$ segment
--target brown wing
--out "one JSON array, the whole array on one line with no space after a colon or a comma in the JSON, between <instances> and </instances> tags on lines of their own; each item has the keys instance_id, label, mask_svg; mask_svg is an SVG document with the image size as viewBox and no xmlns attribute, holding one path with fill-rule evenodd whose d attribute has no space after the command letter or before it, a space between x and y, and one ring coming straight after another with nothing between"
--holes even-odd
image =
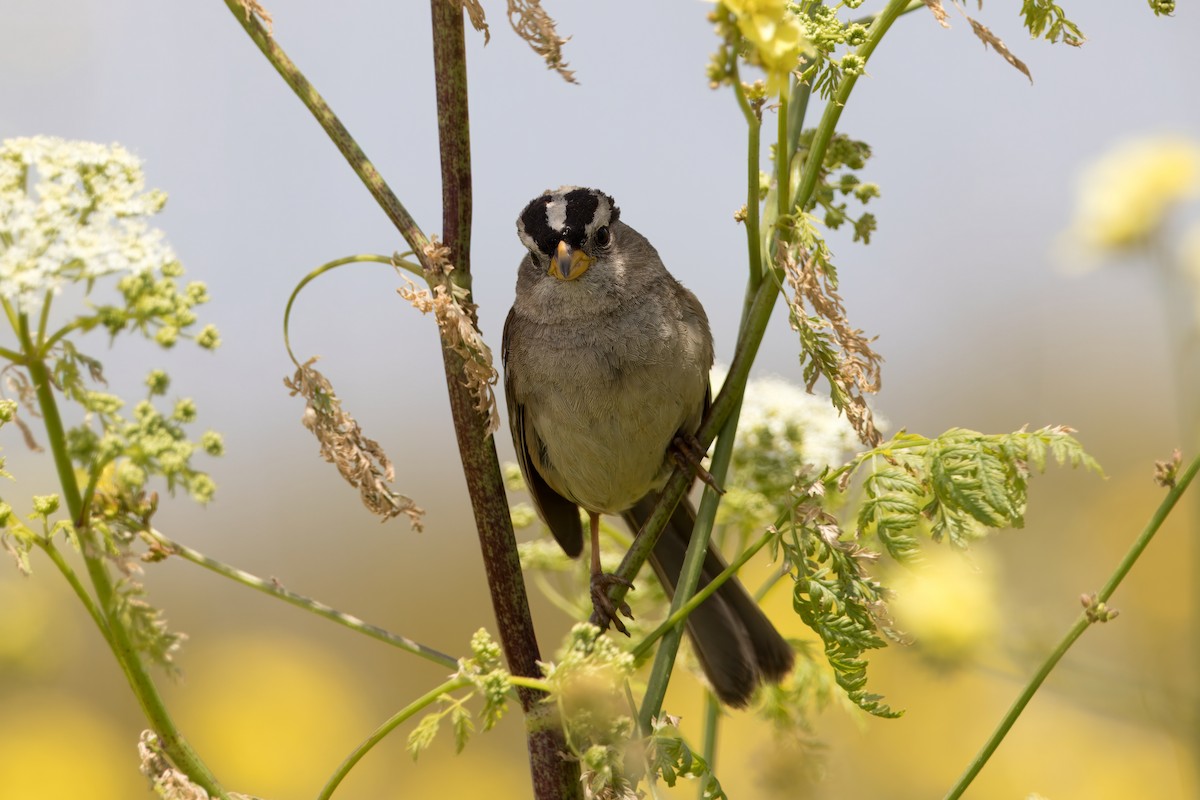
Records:
<instances>
[{"instance_id":1,"label":"brown wing","mask_svg":"<svg viewBox=\"0 0 1200 800\"><path fill-rule=\"evenodd\" d=\"M535 452L541 452L542 445L533 427L527 424L524 406L516 400L507 373L510 339L510 329L514 314L511 309L505 323L502 339L502 359L506 369L505 394L510 426L519 466L535 508L567 555L577 557L582 552L583 535L578 506L552 489L537 470L537 462L531 455L531 449Z\"/></svg>"}]
</instances>

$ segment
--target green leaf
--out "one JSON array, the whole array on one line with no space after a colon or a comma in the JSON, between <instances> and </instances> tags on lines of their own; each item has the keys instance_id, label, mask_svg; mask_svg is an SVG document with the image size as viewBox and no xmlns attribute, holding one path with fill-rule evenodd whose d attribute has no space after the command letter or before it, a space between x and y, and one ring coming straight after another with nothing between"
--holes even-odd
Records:
<instances>
[{"instance_id":1,"label":"green leaf","mask_svg":"<svg viewBox=\"0 0 1200 800\"><path fill-rule=\"evenodd\" d=\"M444 711L438 711L426 715L409 734L407 741L407 748L415 761L420 754L430 746L437 734Z\"/></svg>"}]
</instances>

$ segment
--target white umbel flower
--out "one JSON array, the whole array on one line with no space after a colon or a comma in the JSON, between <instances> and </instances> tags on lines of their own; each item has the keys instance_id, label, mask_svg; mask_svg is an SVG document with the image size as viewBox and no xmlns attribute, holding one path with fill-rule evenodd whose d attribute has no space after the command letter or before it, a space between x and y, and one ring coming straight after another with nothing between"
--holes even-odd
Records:
<instances>
[{"instance_id":1,"label":"white umbel flower","mask_svg":"<svg viewBox=\"0 0 1200 800\"><path fill-rule=\"evenodd\" d=\"M57 294L65 283L90 280L113 273L158 271L177 260L161 231L148 225L146 218L160 212L167 198L161 191L146 190L140 160L120 146L39 136L0 141L0 296L22 313L36 313L47 293Z\"/></svg>"}]
</instances>

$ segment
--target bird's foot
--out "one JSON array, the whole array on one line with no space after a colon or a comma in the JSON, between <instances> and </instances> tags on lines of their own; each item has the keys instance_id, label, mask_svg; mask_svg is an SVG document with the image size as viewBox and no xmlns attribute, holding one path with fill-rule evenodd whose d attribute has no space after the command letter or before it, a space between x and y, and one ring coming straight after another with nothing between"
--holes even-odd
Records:
<instances>
[{"instance_id":1,"label":"bird's foot","mask_svg":"<svg viewBox=\"0 0 1200 800\"><path fill-rule=\"evenodd\" d=\"M628 636L628 631L620 619L621 613L633 620L630 606L622 600L619 605L614 604L609 595L609 589L615 585L623 586L632 591L633 583L615 574L596 572L591 575L590 592L593 608L590 622L605 631L611 623L620 632Z\"/></svg>"},{"instance_id":2,"label":"bird's foot","mask_svg":"<svg viewBox=\"0 0 1200 800\"><path fill-rule=\"evenodd\" d=\"M671 442L670 451L672 456L680 467L691 472L704 483L720 495L724 494L723 488L717 484L716 480L704 466L702 460L707 454L693 435L677 434Z\"/></svg>"}]
</instances>

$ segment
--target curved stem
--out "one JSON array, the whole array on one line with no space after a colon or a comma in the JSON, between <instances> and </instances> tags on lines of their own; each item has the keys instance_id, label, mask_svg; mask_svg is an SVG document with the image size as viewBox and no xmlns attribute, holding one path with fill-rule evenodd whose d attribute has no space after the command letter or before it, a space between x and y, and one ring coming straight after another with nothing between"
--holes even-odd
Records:
<instances>
[{"instance_id":1,"label":"curved stem","mask_svg":"<svg viewBox=\"0 0 1200 800\"><path fill-rule=\"evenodd\" d=\"M990 758L1042 684L1074 643L1096 619L1085 610L1075 622L1038 670L1002 719L990 737L959 779L945 796L946 800L954 800L962 795ZM1107 602L1137 561L1200 469L1200 456L1197 456L1177 479L1143 530L1095 598L1093 606Z\"/></svg>"},{"instance_id":2,"label":"curved stem","mask_svg":"<svg viewBox=\"0 0 1200 800\"><path fill-rule=\"evenodd\" d=\"M167 553L179 556L204 568L268 595L272 596L362 634L424 658L434 663L454 669L459 665L457 659L413 640L390 632L311 598L285 589L275 580L267 580L219 561L172 540L157 530L149 529L143 533Z\"/></svg>"},{"instance_id":3,"label":"curved stem","mask_svg":"<svg viewBox=\"0 0 1200 800\"><path fill-rule=\"evenodd\" d=\"M324 264L311 271L295 286L286 303L283 321L283 335L286 349L293 363L299 367L300 363L296 358L290 346L289 329L290 315L292 307L301 290L309 283L320 275L339 267L352 263L381 263L396 267L402 267L413 273L425 281L425 276L419 265L415 265L403 259L403 255L411 255L411 251L400 256L390 257L373 254L361 254L344 257Z\"/></svg>"},{"instance_id":4,"label":"curved stem","mask_svg":"<svg viewBox=\"0 0 1200 800\"><path fill-rule=\"evenodd\" d=\"M438 700L442 695L470 685L470 681L461 677L455 677L434 688L385 721L342 762L327 782L318 796L318 800L328 800L352 768L377 744L398 726L425 708Z\"/></svg>"}]
</instances>

